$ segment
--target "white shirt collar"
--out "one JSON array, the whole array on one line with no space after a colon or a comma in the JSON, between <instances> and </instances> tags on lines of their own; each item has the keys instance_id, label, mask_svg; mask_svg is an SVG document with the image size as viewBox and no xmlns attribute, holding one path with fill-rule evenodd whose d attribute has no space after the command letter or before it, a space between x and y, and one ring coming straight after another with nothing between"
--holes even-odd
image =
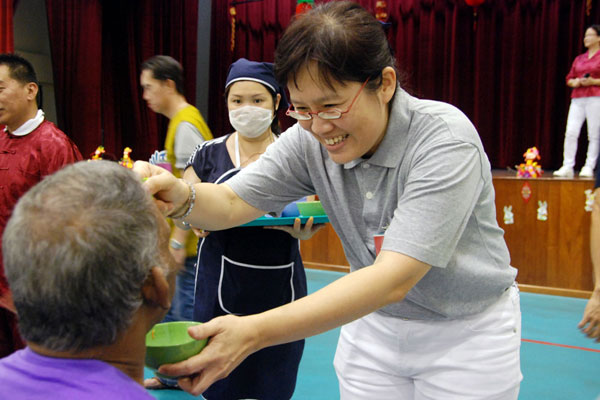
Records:
<instances>
[{"instance_id":1,"label":"white shirt collar","mask_svg":"<svg viewBox=\"0 0 600 400\"><path fill-rule=\"evenodd\" d=\"M24 136L30 133L38 127L44 120L44 116L45 116L44 112L39 108L35 117L27 121L13 132L10 133L17 136ZM7 128L5 128L5 132L8 132Z\"/></svg>"}]
</instances>

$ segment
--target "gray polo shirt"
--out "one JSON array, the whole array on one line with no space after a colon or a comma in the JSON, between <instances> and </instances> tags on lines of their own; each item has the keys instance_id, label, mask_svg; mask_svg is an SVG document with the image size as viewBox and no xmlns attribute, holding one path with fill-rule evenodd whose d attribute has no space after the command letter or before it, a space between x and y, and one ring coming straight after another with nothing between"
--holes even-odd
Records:
<instances>
[{"instance_id":1,"label":"gray polo shirt","mask_svg":"<svg viewBox=\"0 0 600 400\"><path fill-rule=\"evenodd\" d=\"M402 302L389 305L378 311L385 314L408 319L452 319L481 312L497 300L514 281L516 270L509 265L510 259L501 228L497 225L490 165L475 128L463 113L449 104L418 99L399 89L394 98L386 134L376 152L368 159L358 159L343 165L334 163L316 139L297 124L286 131L259 159L226 183L246 202L262 210L279 212L289 202L310 194L318 194L332 225L340 238L352 271L371 265L375 258L373 234L385 233L382 249L404 254L433 266L426 276L410 291Z\"/></svg>"}]
</instances>

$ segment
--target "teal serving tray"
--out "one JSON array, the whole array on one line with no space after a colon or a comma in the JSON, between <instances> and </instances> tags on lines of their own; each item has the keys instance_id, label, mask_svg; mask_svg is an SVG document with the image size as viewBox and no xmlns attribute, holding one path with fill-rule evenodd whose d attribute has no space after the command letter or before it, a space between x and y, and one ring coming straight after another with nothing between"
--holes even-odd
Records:
<instances>
[{"instance_id":1,"label":"teal serving tray","mask_svg":"<svg viewBox=\"0 0 600 400\"><path fill-rule=\"evenodd\" d=\"M280 218L272 217L260 217L252 221L245 224L241 225L242 227L263 226L293 225L296 218L300 218L301 224L305 224L310 217L300 215L296 217L278 217ZM329 223L328 215L319 215L317 216L313 216L314 219L313 224Z\"/></svg>"}]
</instances>

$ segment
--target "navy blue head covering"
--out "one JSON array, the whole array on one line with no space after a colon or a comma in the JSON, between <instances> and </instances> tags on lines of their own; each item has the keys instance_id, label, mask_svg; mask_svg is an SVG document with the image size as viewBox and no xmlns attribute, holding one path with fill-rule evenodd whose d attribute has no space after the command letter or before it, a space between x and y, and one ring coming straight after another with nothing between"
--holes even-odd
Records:
<instances>
[{"instance_id":1,"label":"navy blue head covering","mask_svg":"<svg viewBox=\"0 0 600 400\"><path fill-rule=\"evenodd\" d=\"M232 84L238 81L254 81L262 84L266 87L273 93L281 95L281 98L279 108L286 107L288 105L284 90L275 79L273 65L272 63L251 61L241 57L230 66L225 86L226 89Z\"/></svg>"}]
</instances>

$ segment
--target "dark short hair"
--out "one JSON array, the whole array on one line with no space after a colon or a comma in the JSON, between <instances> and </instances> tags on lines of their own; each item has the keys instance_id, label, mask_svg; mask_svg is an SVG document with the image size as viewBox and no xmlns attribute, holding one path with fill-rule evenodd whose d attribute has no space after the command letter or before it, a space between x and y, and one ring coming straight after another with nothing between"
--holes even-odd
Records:
<instances>
[{"instance_id":1,"label":"dark short hair","mask_svg":"<svg viewBox=\"0 0 600 400\"><path fill-rule=\"evenodd\" d=\"M143 62L141 66L142 71L147 70L152 71L154 79L160 80L161 81L172 80L175 84L176 89L179 94L184 95L183 78L183 69L180 63L170 56L162 55L156 55Z\"/></svg>"},{"instance_id":2,"label":"dark short hair","mask_svg":"<svg viewBox=\"0 0 600 400\"><path fill-rule=\"evenodd\" d=\"M387 66L395 68L395 61L381 23L358 4L346 1L325 3L296 17L284 33L277 46L275 57L275 75L278 81L284 85L291 81L296 82L298 71L308 63L313 61L317 63L319 76L325 84L332 87L334 81L343 84L349 81L363 82L370 77L368 88L374 89L380 86L382 81L381 71Z\"/></svg>"},{"instance_id":3,"label":"dark short hair","mask_svg":"<svg viewBox=\"0 0 600 400\"><path fill-rule=\"evenodd\" d=\"M31 63L23 57L13 53L4 53L0 55L0 65L7 65L11 78L16 80L24 84L33 83L38 84L36 73Z\"/></svg>"},{"instance_id":4,"label":"dark short hair","mask_svg":"<svg viewBox=\"0 0 600 400\"><path fill-rule=\"evenodd\" d=\"M600 24L592 24L594 25L590 25L587 29L594 29L596 31L597 35L599 35L600 37Z\"/></svg>"}]
</instances>

